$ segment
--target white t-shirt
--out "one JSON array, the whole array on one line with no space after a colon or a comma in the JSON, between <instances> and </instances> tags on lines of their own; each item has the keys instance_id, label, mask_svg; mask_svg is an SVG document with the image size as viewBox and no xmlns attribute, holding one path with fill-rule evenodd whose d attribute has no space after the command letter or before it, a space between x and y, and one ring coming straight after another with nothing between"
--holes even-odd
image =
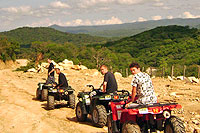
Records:
<instances>
[{"instance_id":1,"label":"white t-shirt","mask_svg":"<svg viewBox=\"0 0 200 133\"><path fill-rule=\"evenodd\" d=\"M136 94L138 98L136 103L143 104L157 103L157 98L155 94L154 90L150 76L146 73L139 72L139 73L133 75L133 79L132 80L131 85L136 87Z\"/></svg>"}]
</instances>

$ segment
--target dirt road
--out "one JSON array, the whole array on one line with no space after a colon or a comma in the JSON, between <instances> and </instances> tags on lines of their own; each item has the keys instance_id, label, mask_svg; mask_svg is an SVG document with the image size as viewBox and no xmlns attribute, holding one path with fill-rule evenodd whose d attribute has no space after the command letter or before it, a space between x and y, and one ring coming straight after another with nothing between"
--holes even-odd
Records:
<instances>
[{"instance_id":1,"label":"dirt road","mask_svg":"<svg viewBox=\"0 0 200 133\"><path fill-rule=\"evenodd\" d=\"M38 83L43 81L46 77L46 73L31 73L15 72L10 69L0 70L0 132L7 133L42 133L53 132L57 133L61 132L70 133L100 133L107 132L107 127L101 128L97 128L92 126L90 119L84 123L78 123L75 117L75 112L73 109L64 107L49 111L50 110L46 110L46 102L42 102L35 100L35 93ZM184 81L170 81L166 79L158 78L153 79L154 88L157 94L160 102L165 101L171 101L180 103L184 109L173 112L178 116L182 118L185 122L186 127L188 132L200 131L200 88L199 84L195 84L187 83ZM76 90L75 94L84 89L85 84L92 84L98 87L101 83L104 77L96 70L89 70L81 71L69 70L64 72L69 80L69 84ZM128 78L116 77L120 89L126 89L131 90L130 81L131 81L131 77Z\"/></svg>"},{"instance_id":2,"label":"dirt road","mask_svg":"<svg viewBox=\"0 0 200 133\"><path fill-rule=\"evenodd\" d=\"M57 133L61 132L72 133L79 132L84 133L88 133L107 132L106 128L98 128L94 127L88 122L82 123L78 123L75 118L75 114L73 109L67 108L60 108L50 111L46 110L46 102L42 102L35 100L35 90L37 87L37 83L42 80L45 76L44 74L30 74L19 72L12 72L12 70L7 69L5 70L0 70L0 132L9 133L32 133L30 132L41 133L53 132Z\"/></svg>"}]
</instances>

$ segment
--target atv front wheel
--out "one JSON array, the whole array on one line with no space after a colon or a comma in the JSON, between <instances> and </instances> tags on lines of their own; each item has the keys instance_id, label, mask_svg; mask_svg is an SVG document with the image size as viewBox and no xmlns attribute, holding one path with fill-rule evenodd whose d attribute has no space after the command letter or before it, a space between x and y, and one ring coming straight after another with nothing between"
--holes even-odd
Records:
<instances>
[{"instance_id":1,"label":"atv front wheel","mask_svg":"<svg viewBox=\"0 0 200 133\"><path fill-rule=\"evenodd\" d=\"M47 108L50 110L54 109L55 107L54 103L55 105L55 101L54 96L49 95L47 101Z\"/></svg>"},{"instance_id":2,"label":"atv front wheel","mask_svg":"<svg viewBox=\"0 0 200 133\"><path fill-rule=\"evenodd\" d=\"M98 127L102 127L106 125L107 119L107 113L105 107L102 105L96 105L94 108L93 112L92 110L92 123L96 126Z\"/></svg>"},{"instance_id":3,"label":"atv front wheel","mask_svg":"<svg viewBox=\"0 0 200 133\"><path fill-rule=\"evenodd\" d=\"M46 89L42 89L41 100L46 101L48 96L48 90Z\"/></svg>"},{"instance_id":4,"label":"atv front wheel","mask_svg":"<svg viewBox=\"0 0 200 133\"><path fill-rule=\"evenodd\" d=\"M122 129L122 133L141 133L140 126L139 128L138 124L132 121L127 121L129 122L125 122L123 125Z\"/></svg>"},{"instance_id":5,"label":"atv front wheel","mask_svg":"<svg viewBox=\"0 0 200 133\"><path fill-rule=\"evenodd\" d=\"M186 132L185 129L184 123L180 118L175 116L171 116L170 118L166 120L164 129L164 133L185 133Z\"/></svg>"},{"instance_id":6,"label":"atv front wheel","mask_svg":"<svg viewBox=\"0 0 200 133\"><path fill-rule=\"evenodd\" d=\"M37 87L36 94L36 98L38 101L41 97L39 93L40 89L38 88Z\"/></svg>"},{"instance_id":7,"label":"atv front wheel","mask_svg":"<svg viewBox=\"0 0 200 133\"><path fill-rule=\"evenodd\" d=\"M83 114L83 103L79 101L76 106L76 117L79 122L83 122L86 121L87 115L88 114Z\"/></svg>"},{"instance_id":8,"label":"atv front wheel","mask_svg":"<svg viewBox=\"0 0 200 133\"><path fill-rule=\"evenodd\" d=\"M70 94L69 97L69 107L73 109L75 108L75 95L74 94Z\"/></svg>"}]
</instances>

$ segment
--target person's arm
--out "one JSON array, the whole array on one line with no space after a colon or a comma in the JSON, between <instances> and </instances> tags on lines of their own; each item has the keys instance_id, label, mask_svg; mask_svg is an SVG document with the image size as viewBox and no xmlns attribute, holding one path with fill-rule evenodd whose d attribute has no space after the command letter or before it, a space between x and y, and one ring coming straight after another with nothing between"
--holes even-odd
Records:
<instances>
[{"instance_id":1,"label":"person's arm","mask_svg":"<svg viewBox=\"0 0 200 133\"><path fill-rule=\"evenodd\" d=\"M134 102L136 94L136 87L134 86L132 86L132 90L131 101L129 102Z\"/></svg>"},{"instance_id":2,"label":"person's arm","mask_svg":"<svg viewBox=\"0 0 200 133\"><path fill-rule=\"evenodd\" d=\"M47 74L49 75L55 70L53 69Z\"/></svg>"},{"instance_id":3,"label":"person's arm","mask_svg":"<svg viewBox=\"0 0 200 133\"><path fill-rule=\"evenodd\" d=\"M101 91L106 92L106 90L107 82L105 80L103 83L103 90Z\"/></svg>"}]
</instances>

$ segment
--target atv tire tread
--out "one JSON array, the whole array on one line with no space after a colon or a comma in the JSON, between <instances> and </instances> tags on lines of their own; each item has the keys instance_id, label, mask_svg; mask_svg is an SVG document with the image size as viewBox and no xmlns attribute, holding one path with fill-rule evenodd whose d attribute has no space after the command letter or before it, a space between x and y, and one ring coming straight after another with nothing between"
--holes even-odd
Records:
<instances>
[{"instance_id":1,"label":"atv tire tread","mask_svg":"<svg viewBox=\"0 0 200 133\"><path fill-rule=\"evenodd\" d=\"M140 126L139 128L138 124L132 121L128 121L124 123L122 127L122 133L141 133Z\"/></svg>"},{"instance_id":2,"label":"atv tire tread","mask_svg":"<svg viewBox=\"0 0 200 133\"><path fill-rule=\"evenodd\" d=\"M92 117L92 121L95 126L99 127L103 128L102 127L106 125L107 121L107 113L105 107L102 105L96 105L95 109L92 111L96 110L98 114L99 118L98 117L98 121L96 124L93 120L93 116ZM91 114L93 115L93 113Z\"/></svg>"},{"instance_id":3,"label":"atv tire tread","mask_svg":"<svg viewBox=\"0 0 200 133\"><path fill-rule=\"evenodd\" d=\"M112 119L113 121L112 114L111 114L107 116L107 123L108 129L108 133L112 133L113 131L113 126Z\"/></svg>"},{"instance_id":4,"label":"atv tire tread","mask_svg":"<svg viewBox=\"0 0 200 133\"><path fill-rule=\"evenodd\" d=\"M55 108L54 102L55 104L55 101L54 96L49 95L47 101L47 107L50 111L51 110Z\"/></svg>"},{"instance_id":5,"label":"atv tire tread","mask_svg":"<svg viewBox=\"0 0 200 133\"><path fill-rule=\"evenodd\" d=\"M75 95L74 94L70 94L69 97L69 107L73 109L75 108Z\"/></svg>"},{"instance_id":6,"label":"atv tire tread","mask_svg":"<svg viewBox=\"0 0 200 133\"><path fill-rule=\"evenodd\" d=\"M87 117L87 114L83 114L83 108L82 110L83 103L79 101L76 106L76 117L79 122L83 122L86 121ZM81 113L81 117L78 117L77 113L79 112L77 112L79 107L80 107L81 111L80 109Z\"/></svg>"},{"instance_id":7,"label":"atv tire tread","mask_svg":"<svg viewBox=\"0 0 200 133\"><path fill-rule=\"evenodd\" d=\"M40 92L39 88L37 88L36 93L36 99L39 100L40 99L39 90Z\"/></svg>"},{"instance_id":8,"label":"atv tire tread","mask_svg":"<svg viewBox=\"0 0 200 133\"><path fill-rule=\"evenodd\" d=\"M48 96L48 90L46 89L42 89L41 100L46 101Z\"/></svg>"},{"instance_id":9,"label":"atv tire tread","mask_svg":"<svg viewBox=\"0 0 200 133\"><path fill-rule=\"evenodd\" d=\"M173 131L173 133L185 133L186 132L185 129L184 123L179 117L175 116L171 116L170 118L166 120L164 133L167 133L166 128L167 125L169 124Z\"/></svg>"}]
</instances>

